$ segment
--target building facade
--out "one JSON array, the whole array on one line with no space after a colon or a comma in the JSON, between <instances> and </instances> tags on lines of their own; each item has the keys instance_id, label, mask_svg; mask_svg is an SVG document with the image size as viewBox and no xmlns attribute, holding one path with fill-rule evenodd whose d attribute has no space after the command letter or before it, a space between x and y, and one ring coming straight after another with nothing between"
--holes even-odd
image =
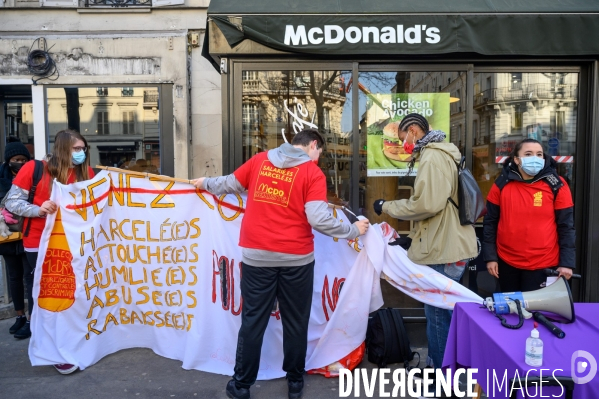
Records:
<instances>
[{"instance_id":1,"label":"building facade","mask_svg":"<svg viewBox=\"0 0 599 399\"><path fill-rule=\"evenodd\" d=\"M81 132L88 140L92 165L115 166L185 178L220 173L222 151L220 147L221 115L220 76L201 55L200 45L205 27L208 0L50 0L33 1L7 0L0 3L0 118L2 122L0 145L1 154L7 140L20 140L28 145L32 154L40 160L51 150L55 133L69 127Z\"/></svg>"}]
</instances>

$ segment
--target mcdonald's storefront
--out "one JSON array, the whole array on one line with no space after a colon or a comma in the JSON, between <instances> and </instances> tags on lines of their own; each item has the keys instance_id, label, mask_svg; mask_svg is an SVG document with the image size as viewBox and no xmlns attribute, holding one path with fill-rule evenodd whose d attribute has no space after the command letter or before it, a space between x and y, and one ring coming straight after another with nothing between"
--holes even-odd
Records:
<instances>
[{"instance_id":1,"label":"mcdonald's storefront","mask_svg":"<svg viewBox=\"0 0 599 399\"><path fill-rule=\"evenodd\" d=\"M386 221L401 233L408 233L411 223L373 214L372 203L376 198L408 198L413 190L414 177L407 174L406 155L397 150L397 136L393 137L393 123L409 112L418 112L426 116L433 128L443 130L464 155L483 193L487 194L515 144L525 138L536 138L558 163L558 172L570 186L575 205L577 270L583 277L571 283L576 302L599 302L599 201L595 200L599 193L599 41L594 39L599 28L599 2L578 0L562 4L531 1L526 4L493 0L482 2L433 0L396 2L392 0L328 2L309 0L303 2L212 0L209 7L207 28L202 53L221 74L223 101L223 171L228 174L258 152L277 147L303 128L316 127L323 135L327 143L319 164L327 178L329 202L344 205L375 223ZM497 288L481 260L476 261L462 282L483 297ZM423 318L422 304L384 285L385 305L402 308L416 320Z\"/></svg>"}]
</instances>

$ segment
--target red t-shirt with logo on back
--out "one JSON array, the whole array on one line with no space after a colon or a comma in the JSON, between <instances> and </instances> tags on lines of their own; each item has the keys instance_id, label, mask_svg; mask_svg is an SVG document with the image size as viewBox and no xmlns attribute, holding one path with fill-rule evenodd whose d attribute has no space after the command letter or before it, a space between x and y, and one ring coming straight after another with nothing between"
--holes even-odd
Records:
<instances>
[{"instance_id":1,"label":"red t-shirt with logo on back","mask_svg":"<svg viewBox=\"0 0 599 399\"><path fill-rule=\"evenodd\" d=\"M496 243L498 256L508 264L517 268L531 270L559 266L559 250L555 210L564 209L573 206L572 198L570 190L564 179L559 177L564 185L560 188L554 202L554 196L549 185L542 180L532 183L513 181L509 183L501 190L494 183L486 200L500 207L500 216L498 226Z\"/></svg>"},{"instance_id":2,"label":"red t-shirt with logo on back","mask_svg":"<svg viewBox=\"0 0 599 399\"><path fill-rule=\"evenodd\" d=\"M275 167L268 159L266 151L253 157L234 172L235 177L248 191L246 210L242 223L239 243L240 247L301 255L306 255L314 251L314 236L305 212L305 203L312 201L327 201L326 192L326 180L324 174L314 162L307 162L291 168L281 169Z\"/></svg>"},{"instance_id":3,"label":"red t-shirt with logo on back","mask_svg":"<svg viewBox=\"0 0 599 399\"><path fill-rule=\"evenodd\" d=\"M23 236L23 246L28 249L33 249L38 248L43 230L46 222L46 218L35 217L37 218L25 218L23 225L23 231L27 228L30 219L31 223L28 236ZM33 205L41 206L45 201L50 199L52 179L46 170L47 162L43 161L44 167L44 173L40 181L37 186L33 201ZM32 185L35 166L35 161L28 161L21 169L13 181L13 184L24 190L30 191ZM71 184L76 182L76 176L72 167L69 170L69 177L67 183ZM88 170L90 179L95 176L93 170L90 166Z\"/></svg>"}]
</instances>

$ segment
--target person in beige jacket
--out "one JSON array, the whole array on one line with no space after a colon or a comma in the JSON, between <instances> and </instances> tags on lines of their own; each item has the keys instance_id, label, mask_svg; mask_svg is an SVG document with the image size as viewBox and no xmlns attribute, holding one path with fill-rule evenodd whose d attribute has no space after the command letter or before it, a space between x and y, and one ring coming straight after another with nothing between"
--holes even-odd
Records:
<instances>
[{"instance_id":1,"label":"person in beige jacket","mask_svg":"<svg viewBox=\"0 0 599 399\"><path fill-rule=\"evenodd\" d=\"M409 236L413 240L408 250L408 256L414 263L426 265L454 280L459 281L465 270L469 260L477 256L477 241L473 225L460 225L458 209L447 201L450 196L457 203L458 170L456 165L461 159L461 154L455 145L445 141L445 133L438 130L431 130L427 120L419 114L409 114L400 122L400 130L405 134L404 147L410 150L413 143L413 160L410 166L411 172L415 161L419 161L413 195L408 199L389 201L381 199L375 201L374 210L379 215L383 212L402 220L414 220L414 227ZM452 311L424 304L427 321L428 355L427 365L437 368L441 368L451 319Z\"/></svg>"}]
</instances>

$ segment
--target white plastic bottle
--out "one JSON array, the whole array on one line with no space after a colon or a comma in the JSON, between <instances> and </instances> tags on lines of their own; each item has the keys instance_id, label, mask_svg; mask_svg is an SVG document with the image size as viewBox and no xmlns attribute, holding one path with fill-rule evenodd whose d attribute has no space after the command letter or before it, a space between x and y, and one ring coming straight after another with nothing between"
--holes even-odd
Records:
<instances>
[{"instance_id":1,"label":"white plastic bottle","mask_svg":"<svg viewBox=\"0 0 599 399\"><path fill-rule=\"evenodd\" d=\"M531 331L531 335L526 341L526 346L525 361L527 365L537 367L542 366L543 352L543 343L539 336L539 332L537 329L537 324L535 321L533 330Z\"/></svg>"}]
</instances>

